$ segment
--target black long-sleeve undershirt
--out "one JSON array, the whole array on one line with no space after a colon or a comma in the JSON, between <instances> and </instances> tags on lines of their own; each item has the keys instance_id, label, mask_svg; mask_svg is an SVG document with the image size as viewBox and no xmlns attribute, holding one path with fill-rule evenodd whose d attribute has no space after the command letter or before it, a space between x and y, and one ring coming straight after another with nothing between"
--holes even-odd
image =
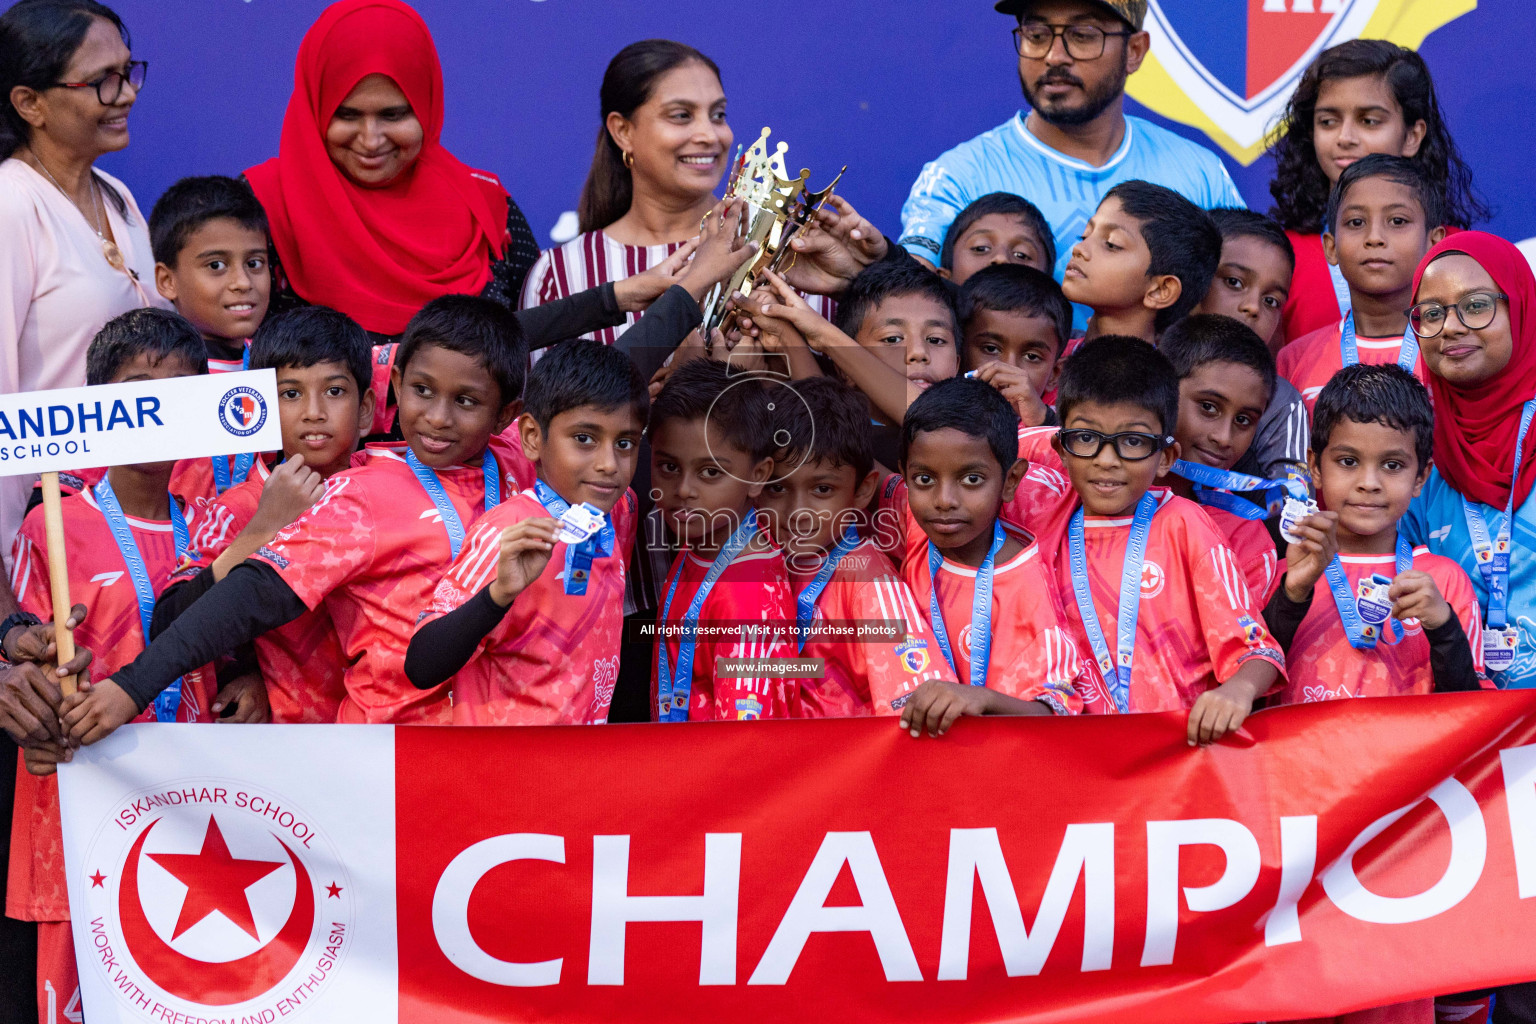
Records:
<instances>
[{"instance_id":1,"label":"black long-sleeve undershirt","mask_svg":"<svg viewBox=\"0 0 1536 1024\"><path fill-rule=\"evenodd\" d=\"M1453 613L1441 626L1435 628L1423 627L1430 646L1430 664L1435 693L1476 691L1481 688L1468 641L1459 621ZM1264 609L1264 618L1272 634L1289 657L1298 630L1312 605L1312 593L1308 594L1305 601L1298 603L1290 599L1282 582Z\"/></svg>"},{"instance_id":2,"label":"black long-sleeve undershirt","mask_svg":"<svg viewBox=\"0 0 1536 1024\"><path fill-rule=\"evenodd\" d=\"M503 608L492 599L488 584L458 608L420 627L408 646L404 667L407 677L417 689L426 690L438 686L459 671L473 656L482 640L502 621L510 607Z\"/></svg>"},{"instance_id":3,"label":"black long-sleeve undershirt","mask_svg":"<svg viewBox=\"0 0 1536 1024\"><path fill-rule=\"evenodd\" d=\"M270 564L248 560L234 567L228 575L189 606L128 665L113 673L113 679L143 710L171 681L302 615L308 608Z\"/></svg>"},{"instance_id":4,"label":"black long-sleeve undershirt","mask_svg":"<svg viewBox=\"0 0 1536 1024\"><path fill-rule=\"evenodd\" d=\"M674 284L648 307L642 316L617 339L614 346L630 357L644 379L648 381L690 332L701 325L703 317L699 304L685 288Z\"/></svg>"}]
</instances>

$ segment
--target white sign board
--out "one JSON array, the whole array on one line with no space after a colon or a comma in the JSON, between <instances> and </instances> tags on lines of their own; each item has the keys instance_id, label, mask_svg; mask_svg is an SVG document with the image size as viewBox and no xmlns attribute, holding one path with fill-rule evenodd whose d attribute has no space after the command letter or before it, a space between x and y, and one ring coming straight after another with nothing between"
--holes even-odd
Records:
<instances>
[{"instance_id":1,"label":"white sign board","mask_svg":"<svg viewBox=\"0 0 1536 1024\"><path fill-rule=\"evenodd\" d=\"M0 396L0 477L276 450L283 448L273 369L267 369L15 394Z\"/></svg>"}]
</instances>

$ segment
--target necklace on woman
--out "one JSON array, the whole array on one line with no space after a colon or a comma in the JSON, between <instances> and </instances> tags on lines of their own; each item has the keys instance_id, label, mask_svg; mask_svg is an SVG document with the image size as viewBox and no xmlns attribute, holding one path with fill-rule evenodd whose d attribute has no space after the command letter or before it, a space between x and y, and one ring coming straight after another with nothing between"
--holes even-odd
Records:
<instances>
[{"instance_id":1,"label":"necklace on woman","mask_svg":"<svg viewBox=\"0 0 1536 1024\"><path fill-rule=\"evenodd\" d=\"M88 220L88 224L98 236L105 259L115 270L125 271L125 261L121 251L114 241L105 236L102 225L105 217L105 212L101 201L99 184L91 174L91 190L94 201L93 206L94 222ZM78 210L78 205L52 174L38 156L34 153L33 158L50 181Z\"/></svg>"}]
</instances>

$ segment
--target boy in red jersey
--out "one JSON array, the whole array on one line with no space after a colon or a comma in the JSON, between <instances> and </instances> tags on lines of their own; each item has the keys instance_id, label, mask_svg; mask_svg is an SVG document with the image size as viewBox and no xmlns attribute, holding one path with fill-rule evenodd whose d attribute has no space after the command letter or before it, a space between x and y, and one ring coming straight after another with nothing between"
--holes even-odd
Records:
<instances>
[{"instance_id":1,"label":"boy in red jersey","mask_svg":"<svg viewBox=\"0 0 1536 1024\"><path fill-rule=\"evenodd\" d=\"M960 378L935 385L911 405L903 424L901 465L910 503L902 574L921 608L926 610L941 655L961 682L931 681L889 702L900 709L902 727L914 734L942 735L961 715L1077 713L1083 707L1077 690L1086 683L1077 650L1062 624L1062 612L1041 553L1031 535L998 519L1005 498L1016 489L1028 465L1016 458L1018 419L1005 397L981 381Z\"/></svg>"},{"instance_id":2,"label":"boy in red jersey","mask_svg":"<svg viewBox=\"0 0 1536 1024\"><path fill-rule=\"evenodd\" d=\"M775 453L773 474L760 497L761 518L783 550L796 595L797 628L805 631L799 642L801 657L823 660L823 676L801 680L800 692L802 717L846 717L893 713L890 702L932 678L953 681L953 674L939 656L937 644L910 591L874 540L858 532L879 478L870 449L870 404L861 393L831 377L814 377L794 384L796 399L775 403L774 435L786 443ZM903 635L889 639L857 636L857 629L877 622L901 622ZM834 632L851 628L853 636Z\"/></svg>"},{"instance_id":3,"label":"boy in red jersey","mask_svg":"<svg viewBox=\"0 0 1536 1024\"><path fill-rule=\"evenodd\" d=\"M1284 657L1258 618L1236 557L1199 506L1152 483L1170 469L1180 450L1171 433L1178 419L1180 381L1166 357L1137 338L1099 338L1069 358L1060 377L1058 409L1063 425L1054 441L1073 488L1049 513L1041 549L1055 552L1055 572L1069 627L1085 655L1095 658L1086 710L1093 713L1188 710L1187 738L1191 745L1211 742L1240 727L1256 700L1280 682Z\"/></svg>"},{"instance_id":4,"label":"boy in red jersey","mask_svg":"<svg viewBox=\"0 0 1536 1024\"><path fill-rule=\"evenodd\" d=\"M1178 495L1198 502L1224 537L1239 563L1256 607L1262 607L1276 579L1277 550L1265 522L1268 510L1232 493L1264 482L1231 473L1250 448L1275 386L1275 360L1257 334L1238 321L1225 315L1197 314L1175 323L1157 344L1179 375L1180 403L1174 435L1180 446L1180 459L1157 482Z\"/></svg>"},{"instance_id":5,"label":"boy in red jersey","mask_svg":"<svg viewBox=\"0 0 1536 1024\"><path fill-rule=\"evenodd\" d=\"M90 613L76 633L77 642L96 651L95 672L109 675L145 647L154 598L186 548L192 508L183 509L168 490L174 462L112 467L96 487L65 497L61 507L72 597L88 605ZM74 998L78 982L70 929L55 764L68 756L63 746L37 745L22 750L29 773L18 772L11 830L6 916L39 922L37 992L40 1020L47 1020L48 987L61 1007ZM168 311L142 308L115 318L95 337L87 354L87 382L91 385L174 378L207 372L203 341L185 320ZM33 509L15 540L12 588L22 609L47 621L53 614L43 510ZM206 721L211 695L178 678L135 718L145 721Z\"/></svg>"},{"instance_id":6,"label":"boy in red jersey","mask_svg":"<svg viewBox=\"0 0 1536 1024\"><path fill-rule=\"evenodd\" d=\"M695 358L672 373L651 406L652 492L668 531L682 546L665 583L652 681L652 705L660 721L746 720L795 716L798 710L798 686L782 676L758 674L729 661L793 658L797 654L792 627L796 604L782 553L759 525L754 505L773 469L769 392L759 378L731 375L723 363Z\"/></svg>"},{"instance_id":7,"label":"boy in red jersey","mask_svg":"<svg viewBox=\"0 0 1536 1024\"><path fill-rule=\"evenodd\" d=\"M1322 512L1305 520L1305 543L1289 545L1283 583L1265 609L1265 618L1287 654L1289 681L1279 696L1279 703L1300 703L1360 696L1384 696L1479 689L1482 664L1481 612L1468 576L1455 561L1412 547L1397 533L1397 523L1428 477L1434 419L1426 390L1407 371L1393 365L1361 365L1339 371L1319 395L1312 433L1311 466ZM1372 613L1372 599L1360 600L1361 584L1377 576L1390 581L1390 588ZM1390 606L1390 620L1378 615Z\"/></svg>"},{"instance_id":8,"label":"boy in red jersey","mask_svg":"<svg viewBox=\"0 0 1536 1024\"><path fill-rule=\"evenodd\" d=\"M360 437L372 421L374 399L369 383L371 344L367 335L349 316L324 307L305 306L272 317L257 333L250 346L252 368L273 368L277 374L278 410L283 432L285 461L273 469L259 459L249 479L230 489L203 510L188 556L157 604L154 631L156 635L233 569L262 548L322 496L326 480L348 469ZM345 660L333 623L323 609L317 609L256 638L253 649L264 688L249 699L270 701L270 720L280 723L334 723L345 692L342 680ZM231 717L243 721L244 707Z\"/></svg>"},{"instance_id":9,"label":"boy in red jersey","mask_svg":"<svg viewBox=\"0 0 1536 1024\"><path fill-rule=\"evenodd\" d=\"M460 548L467 528L502 496L531 485L533 476L525 458L497 437L518 413L529 358L517 320L494 300L449 295L429 303L408 324L394 373L404 444L369 445L355 468L328 479L322 499L190 607L135 662L66 703L64 718L74 740L90 743L106 736L178 674L323 605L335 625L348 665L338 722L447 724L451 717L446 688L420 692L404 677L403 662L417 613Z\"/></svg>"},{"instance_id":10,"label":"boy in red jersey","mask_svg":"<svg viewBox=\"0 0 1536 1024\"><path fill-rule=\"evenodd\" d=\"M1444 193L1413 160L1375 153L1346 167L1329 197L1323 243L1329 262L1337 266L1349 288L1351 311L1338 323L1300 337L1281 350L1277 358L1278 372L1300 390L1310 413L1321 390L1337 371L1348 365L1398 363L1423 381L1426 373L1406 312L1412 303L1415 270L1426 253L1444 237Z\"/></svg>"},{"instance_id":11,"label":"boy in red jersey","mask_svg":"<svg viewBox=\"0 0 1536 1024\"><path fill-rule=\"evenodd\" d=\"M413 684L423 690L451 683L455 725L597 724L606 721L617 678L622 635L625 560L635 540L637 501L629 486L635 472L649 404L647 383L624 352L591 340L572 340L552 348L535 366L529 378L527 407L517 422L523 453L537 467L537 482L482 517L472 528L460 556L439 583L409 645L404 669ZM602 527L582 541L572 532L562 541L561 514L586 504L604 516Z\"/></svg>"}]
</instances>

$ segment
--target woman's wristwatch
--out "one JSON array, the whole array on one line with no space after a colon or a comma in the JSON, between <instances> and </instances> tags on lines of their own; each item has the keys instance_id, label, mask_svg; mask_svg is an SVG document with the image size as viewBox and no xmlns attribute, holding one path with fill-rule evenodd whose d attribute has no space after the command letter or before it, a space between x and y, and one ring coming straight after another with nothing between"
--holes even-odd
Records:
<instances>
[{"instance_id":1,"label":"woman's wristwatch","mask_svg":"<svg viewBox=\"0 0 1536 1024\"><path fill-rule=\"evenodd\" d=\"M22 611L17 611L0 622L0 660L7 662L13 661L12 654L6 644L13 630L19 627L28 627L42 624L42 620L35 615Z\"/></svg>"}]
</instances>

